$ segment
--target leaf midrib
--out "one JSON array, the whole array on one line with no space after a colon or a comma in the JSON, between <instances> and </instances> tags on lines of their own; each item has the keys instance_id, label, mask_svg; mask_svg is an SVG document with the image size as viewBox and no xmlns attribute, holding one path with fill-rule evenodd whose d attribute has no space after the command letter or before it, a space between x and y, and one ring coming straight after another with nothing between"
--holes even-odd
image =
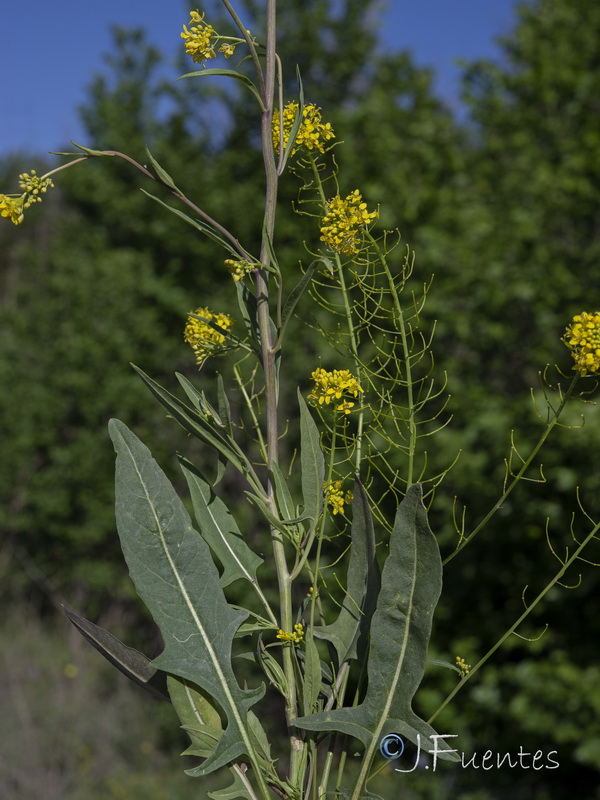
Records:
<instances>
[{"instance_id":1,"label":"leaf midrib","mask_svg":"<svg viewBox=\"0 0 600 800\"><path fill-rule=\"evenodd\" d=\"M133 453L128 443L124 440L125 445L129 451L131 459L155 521L163 549L183 597L204 642L214 669L217 675L230 707L230 712L236 722L243 741L248 750L248 755L252 754L253 750L227 681L212 645L192 603L186 588L181 579L169 552L163 532L163 527L152 500L145 481L139 469Z\"/></svg>"}]
</instances>

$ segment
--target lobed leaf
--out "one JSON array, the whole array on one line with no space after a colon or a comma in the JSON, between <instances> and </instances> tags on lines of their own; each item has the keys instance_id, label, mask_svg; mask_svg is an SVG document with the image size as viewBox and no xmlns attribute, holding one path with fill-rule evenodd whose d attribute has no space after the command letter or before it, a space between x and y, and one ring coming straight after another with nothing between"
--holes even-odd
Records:
<instances>
[{"instance_id":1,"label":"lobed leaf","mask_svg":"<svg viewBox=\"0 0 600 800\"><path fill-rule=\"evenodd\" d=\"M198 767L187 772L195 776L205 775L244 754L256 759L247 729L247 710L264 695L264 684L253 690L240 688L231 666L231 650L235 633L248 615L248 611L232 608L227 604L208 545L193 528L188 514L172 486L143 443L119 420L110 420L109 429L117 455L116 474L116 508L117 526L124 555L138 593L147 606L161 631L165 644L164 652L153 661L154 666L195 684L218 704L227 720L226 728L211 755Z\"/></svg>"},{"instance_id":2,"label":"lobed leaf","mask_svg":"<svg viewBox=\"0 0 600 800\"><path fill-rule=\"evenodd\" d=\"M424 674L427 646L431 631L433 612L441 591L442 571L438 545L428 524L426 510L422 502L422 487L418 484L409 488L397 511L394 527L390 537L390 550L382 573L381 586L371 626L370 649L367 663L368 685L363 702L355 708L343 708L299 718L295 722L299 727L317 731L337 731L359 739L367 747L364 763L368 769L383 736L392 733L404 736L428 752L434 747L428 738L436 731L412 711L412 700ZM455 761L455 756L441 756Z\"/></svg>"},{"instance_id":3,"label":"lobed leaf","mask_svg":"<svg viewBox=\"0 0 600 800\"><path fill-rule=\"evenodd\" d=\"M256 800L256 796L254 792L245 770L238 765L234 765L230 770L234 778L234 782L227 788L208 793L208 797L212 800Z\"/></svg>"}]
</instances>

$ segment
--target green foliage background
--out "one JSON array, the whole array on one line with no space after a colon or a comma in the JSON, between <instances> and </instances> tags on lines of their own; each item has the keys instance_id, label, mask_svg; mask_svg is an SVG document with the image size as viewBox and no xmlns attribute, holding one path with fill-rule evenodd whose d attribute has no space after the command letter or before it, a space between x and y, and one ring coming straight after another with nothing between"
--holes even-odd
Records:
<instances>
[{"instance_id":1,"label":"green foliage background","mask_svg":"<svg viewBox=\"0 0 600 800\"><path fill-rule=\"evenodd\" d=\"M378 50L373 0L313 1L280 5L281 53L288 64L300 64L307 100L321 106L345 144L339 150L341 192L359 188L370 205L381 203L381 226L396 227L416 253L416 285L435 277L425 311L425 323L437 322L434 350L439 375L447 371L453 421L430 445L432 467L444 468L462 447L461 458L439 489L430 519L446 556L457 538L450 520L453 496L466 505L468 528L479 522L500 493L511 428L519 449L526 450L542 430L528 392L540 390L539 372L548 362L571 368L560 338L573 312L598 308L600 236L600 136L597 88L600 84L600 6L579 0L541 0L519 7L517 25L503 43L502 62L465 64L464 85L469 117L460 123L432 93L430 72L415 66L409 54ZM128 609L134 602L114 529L113 490L114 462L105 427L109 416L125 419L179 483L170 453L188 448L184 435L163 416L127 363L132 361L170 387L174 370L194 375L192 358L181 338L185 313L198 305L234 310L234 286L223 280L222 253L140 193L138 174L107 159L59 175L56 189L19 230L5 224L0 231L2 298L0 302L0 422L4 456L0 463L0 522L5 603L27 596L45 613L43 597L66 598L92 619L107 602ZM441 720L440 727L460 734L463 748L514 752L519 746L559 750L562 769L552 772L494 772L494 797L560 798L567 791L594 798L600 765L597 574L590 566L576 591L553 590L524 633L535 638L547 622L550 629L536 643L512 639L468 686ZM82 113L88 132L85 146L123 150L143 162L145 144L188 194L252 248L260 232L261 163L251 100L205 80L166 85L159 76L160 55L147 45L142 32L119 31L104 74L95 79ZM526 483L509 499L490 527L447 567L433 637L437 656L453 660L457 653L473 664L521 612L524 586L533 597L557 567L545 543L544 520L549 515L555 546L566 546L577 485L592 515L600 495L600 427L597 410L590 405L584 429L558 431L543 457L547 483ZM485 775L466 770L435 776L411 776L406 797L490 797ZM277 246L281 264L296 270L306 221L291 212L298 185L292 176L282 186ZM305 385L321 354L319 338L298 324L288 365L290 398L297 380ZM454 679L432 672L421 695L424 715L434 710ZM26 166L17 154L0 163L2 187L9 187ZM250 19L260 4L246 1Z\"/></svg>"}]
</instances>

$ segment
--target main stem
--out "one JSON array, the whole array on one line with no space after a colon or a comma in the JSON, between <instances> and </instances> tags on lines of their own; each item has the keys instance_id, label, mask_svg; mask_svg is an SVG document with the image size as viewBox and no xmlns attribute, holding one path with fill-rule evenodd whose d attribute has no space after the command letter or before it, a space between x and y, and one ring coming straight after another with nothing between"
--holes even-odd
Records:
<instances>
[{"instance_id":1,"label":"main stem","mask_svg":"<svg viewBox=\"0 0 600 800\"><path fill-rule=\"evenodd\" d=\"M271 135L276 63L276 0L267 0L267 20L266 61L263 104L265 109L261 121L261 134L266 183L265 208L262 245L260 257L263 268L270 265L269 244L273 239L277 197L278 179ZM269 507L274 516L278 515L270 472L272 465L278 462L278 393L276 369L277 353L274 348L269 309L268 271L262 268L256 275L257 310L265 384L267 463L269 473L267 493ZM298 715L296 696L296 681L293 662L292 645L283 645L283 666L287 684L286 699L286 715L291 745L290 762L290 777L293 785L298 785L303 742L292 731L293 721ZM285 632L293 629L291 583L286 558L283 536L277 529L271 528L271 536L279 590L281 626Z\"/></svg>"}]
</instances>

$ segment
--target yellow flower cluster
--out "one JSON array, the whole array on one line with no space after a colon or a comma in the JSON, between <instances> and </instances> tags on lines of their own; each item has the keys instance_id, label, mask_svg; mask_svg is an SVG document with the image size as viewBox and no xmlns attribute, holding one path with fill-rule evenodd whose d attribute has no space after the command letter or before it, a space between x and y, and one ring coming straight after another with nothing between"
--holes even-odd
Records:
<instances>
[{"instance_id":1,"label":"yellow flower cluster","mask_svg":"<svg viewBox=\"0 0 600 800\"><path fill-rule=\"evenodd\" d=\"M321 231L321 239L335 252L347 255L352 255L359 252L359 233L360 229L370 224L378 215L378 211L368 212L366 203L362 202L362 197L359 190L355 190L343 200L338 194L328 202L326 214L322 222Z\"/></svg>"},{"instance_id":2,"label":"yellow flower cluster","mask_svg":"<svg viewBox=\"0 0 600 800\"><path fill-rule=\"evenodd\" d=\"M183 26L184 32L180 34L185 41L185 49L195 62L202 64L206 60L215 58L218 41L227 38L220 46L217 52L223 53L229 59L234 53L239 40L230 41L229 38L219 36L213 27L204 23L204 14L200 15L198 11L190 11L190 28Z\"/></svg>"},{"instance_id":3,"label":"yellow flower cluster","mask_svg":"<svg viewBox=\"0 0 600 800\"><path fill-rule=\"evenodd\" d=\"M31 174L23 173L19 175L19 186L25 194L27 199L27 203L26 208L34 202L41 202L40 193L45 193L48 188L53 188L54 184L50 178L44 178L37 175L35 170L31 170Z\"/></svg>"},{"instance_id":4,"label":"yellow flower cluster","mask_svg":"<svg viewBox=\"0 0 600 800\"><path fill-rule=\"evenodd\" d=\"M308 104L303 107L302 118L292 150L291 155L295 154L300 147L309 150L316 150L324 154L326 147L326 143L335 137L331 124L322 122L320 109L314 105ZM290 133L294 123L299 106L298 102L290 102L283 108L283 145L285 149L289 140ZM281 130L280 115L279 110L274 110L272 121L272 136L274 149L278 153L280 148Z\"/></svg>"},{"instance_id":5,"label":"yellow flower cluster","mask_svg":"<svg viewBox=\"0 0 600 800\"><path fill-rule=\"evenodd\" d=\"M204 318L203 320L190 316L184 330L184 339L192 348L195 354L197 363L201 365L205 359L225 343L226 339L225 335L216 330L204 320L209 320L227 332L232 326L233 320L229 315L222 313L214 313L205 307L188 313Z\"/></svg>"},{"instance_id":6,"label":"yellow flower cluster","mask_svg":"<svg viewBox=\"0 0 600 800\"><path fill-rule=\"evenodd\" d=\"M458 656L457 655L455 663L460 671L460 677L463 678L470 672L471 666L464 661L465 660Z\"/></svg>"},{"instance_id":7,"label":"yellow flower cluster","mask_svg":"<svg viewBox=\"0 0 600 800\"><path fill-rule=\"evenodd\" d=\"M54 185L50 178L45 178L37 176L36 171L32 169L31 174L25 173L19 175L19 186L23 192L20 196L16 195L8 196L0 193L0 216L10 220L16 225L22 223L24 218L24 210L28 209L34 202L41 202L40 194L44 193Z\"/></svg>"},{"instance_id":8,"label":"yellow flower cluster","mask_svg":"<svg viewBox=\"0 0 600 800\"><path fill-rule=\"evenodd\" d=\"M0 193L0 216L10 220L16 225L20 224L24 218L23 207L24 209L24 201L23 196L17 197L10 197Z\"/></svg>"},{"instance_id":9,"label":"yellow flower cluster","mask_svg":"<svg viewBox=\"0 0 600 800\"><path fill-rule=\"evenodd\" d=\"M284 641L285 642L301 643L303 639L304 633L304 629L302 623L297 623L294 627L294 631L290 633L286 632L281 629L277 632L276 638Z\"/></svg>"},{"instance_id":10,"label":"yellow flower cluster","mask_svg":"<svg viewBox=\"0 0 600 800\"><path fill-rule=\"evenodd\" d=\"M234 282L238 282L261 266L246 259L232 260L234 259L226 259L224 263L233 278Z\"/></svg>"},{"instance_id":11,"label":"yellow flower cluster","mask_svg":"<svg viewBox=\"0 0 600 800\"><path fill-rule=\"evenodd\" d=\"M185 48L187 53L191 56L194 61L202 64L205 60L215 58L216 56L215 47L217 35L212 26L203 24L204 15L200 15L198 11L190 11L190 29L185 25L183 26L184 32L180 34L185 41Z\"/></svg>"},{"instance_id":12,"label":"yellow flower cluster","mask_svg":"<svg viewBox=\"0 0 600 800\"><path fill-rule=\"evenodd\" d=\"M315 385L308 397L309 401L315 405L329 405L332 401L337 403L335 410L348 415L355 404L347 399L344 395L356 398L364 390L348 370L339 370L327 371L322 368L317 368L311 375Z\"/></svg>"},{"instance_id":13,"label":"yellow flower cluster","mask_svg":"<svg viewBox=\"0 0 600 800\"><path fill-rule=\"evenodd\" d=\"M331 505L333 515L343 514L345 504L351 504L353 500L353 495L352 491L343 492L341 479L335 481L325 482L323 487L327 502Z\"/></svg>"},{"instance_id":14,"label":"yellow flower cluster","mask_svg":"<svg viewBox=\"0 0 600 800\"><path fill-rule=\"evenodd\" d=\"M583 312L574 316L572 323L567 329L563 340L570 349L575 362L573 369L577 370L583 375L600 372L600 312L589 313Z\"/></svg>"}]
</instances>

